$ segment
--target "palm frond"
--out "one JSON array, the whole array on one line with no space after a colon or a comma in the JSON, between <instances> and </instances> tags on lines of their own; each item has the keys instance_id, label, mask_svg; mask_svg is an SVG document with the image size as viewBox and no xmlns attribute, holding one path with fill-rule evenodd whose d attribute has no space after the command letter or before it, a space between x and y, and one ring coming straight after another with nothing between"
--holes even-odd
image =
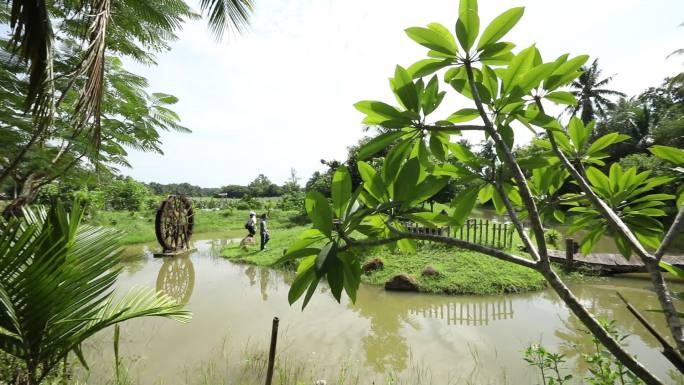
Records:
<instances>
[{"instance_id":1,"label":"palm frond","mask_svg":"<svg viewBox=\"0 0 684 385\"><path fill-rule=\"evenodd\" d=\"M680 49L678 49L674 51L667 56L668 59L673 56L680 55L684 55L684 48Z\"/></svg>"},{"instance_id":2,"label":"palm frond","mask_svg":"<svg viewBox=\"0 0 684 385\"><path fill-rule=\"evenodd\" d=\"M619 91L604 89L594 89L593 92L597 95L605 95L618 96L623 98L627 96L625 93Z\"/></svg>"},{"instance_id":3,"label":"palm frond","mask_svg":"<svg viewBox=\"0 0 684 385\"><path fill-rule=\"evenodd\" d=\"M106 33L111 11L111 0L95 0L94 8L95 14L89 29L90 40L82 66L87 79L76 104L76 126L82 128L88 124L92 118L93 124L90 136L93 145L98 148L101 141L101 113L104 88L106 53Z\"/></svg>"},{"instance_id":4,"label":"palm frond","mask_svg":"<svg viewBox=\"0 0 684 385\"><path fill-rule=\"evenodd\" d=\"M25 111L31 111L35 122L39 129L46 130L51 121L54 107L53 58L54 35L45 0L12 0L12 5L10 13L10 26L12 33L10 44L10 50L28 63L29 84L25 102Z\"/></svg>"},{"instance_id":5,"label":"palm frond","mask_svg":"<svg viewBox=\"0 0 684 385\"><path fill-rule=\"evenodd\" d=\"M134 318L149 316L161 316L184 322L189 319L190 313L165 295L159 295L153 291L137 289L115 302L114 285L119 274L119 234L114 230L80 225L84 209L77 203L69 214L60 203L48 210L26 210L23 222L16 219L0 223L0 310L0 350L33 364L27 367L34 372L26 373L40 382L69 352L79 353L80 345L89 337L108 326Z\"/></svg>"},{"instance_id":6,"label":"palm frond","mask_svg":"<svg viewBox=\"0 0 684 385\"><path fill-rule=\"evenodd\" d=\"M200 0L200 8L202 12L207 14L209 18L209 25L210 29L217 38L221 39L226 31L234 30L241 33L248 25L250 16L253 9L253 5L252 0Z\"/></svg>"}]
</instances>

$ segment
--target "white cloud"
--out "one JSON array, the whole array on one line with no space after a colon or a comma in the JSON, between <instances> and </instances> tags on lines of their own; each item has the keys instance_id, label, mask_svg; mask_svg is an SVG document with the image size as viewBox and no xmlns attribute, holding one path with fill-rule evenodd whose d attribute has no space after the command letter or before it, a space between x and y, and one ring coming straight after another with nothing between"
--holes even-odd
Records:
<instances>
[{"instance_id":1,"label":"white cloud","mask_svg":"<svg viewBox=\"0 0 684 385\"><path fill-rule=\"evenodd\" d=\"M319 159L344 159L348 147L362 135L360 117L351 104L363 99L393 100L386 81L397 63L406 66L424 56L424 50L405 37L403 28L437 21L451 27L456 19L457 0L427 0L419 2L406 0L296 0L290 1L258 0L250 33L222 43L214 42L202 21L187 24L172 51L160 56L158 67L133 69L149 78L152 90L172 93L181 99L174 108L194 134L186 135L171 133L163 135L165 156L133 153L131 176L145 181L174 182L184 181L205 186L217 186L232 183L247 183L262 173L279 183L287 179L293 166L305 180L314 171L321 168ZM521 1L481 1L480 11L483 24L508 7L521 4L527 7L525 16L509 37L522 47L535 42L548 60L568 51L573 54L587 53L599 57L605 74L619 73L612 86L631 94L637 93L646 87L659 84L663 77L681 70L681 59L665 60L667 54L681 45L684 28L677 28L684 10L682 2L673 0L653 2L637 0L582 0L571 2L533 0ZM463 107L459 98L447 99L445 113Z\"/></svg>"}]
</instances>

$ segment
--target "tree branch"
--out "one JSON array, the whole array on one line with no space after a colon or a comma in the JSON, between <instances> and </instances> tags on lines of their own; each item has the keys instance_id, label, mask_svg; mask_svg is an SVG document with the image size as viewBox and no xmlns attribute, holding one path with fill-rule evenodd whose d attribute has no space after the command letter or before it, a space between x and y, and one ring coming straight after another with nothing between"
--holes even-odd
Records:
<instances>
[{"instance_id":1,"label":"tree branch","mask_svg":"<svg viewBox=\"0 0 684 385\"><path fill-rule=\"evenodd\" d=\"M525 176L515 159L511 151L503 140L498 132L494 127L488 116L484 108L475 83L472 67L470 62L466 59L465 66L467 75L473 97L480 115L484 122L486 127L486 131L492 138L497 146L501 149L504 154L504 162L512 171L522 198L529 213L529 217L533 231L534 231L540 259L548 263L548 255L543 228L540 217Z\"/></svg>"},{"instance_id":2,"label":"tree branch","mask_svg":"<svg viewBox=\"0 0 684 385\"><path fill-rule=\"evenodd\" d=\"M425 125L421 125L420 128L430 131L435 132L441 132L464 131L485 131L487 127L480 125L465 125L443 126Z\"/></svg>"},{"instance_id":3,"label":"tree branch","mask_svg":"<svg viewBox=\"0 0 684 385\"><path fill-rule=\"evenodd\" d=\"M504 190L503 190L499 182L495 182L494 185L497 192L500 196L505 205L510 218L523 242L528 249L529 254L537 261L539 261L540 257L538 252L525 231L522 222L518 217L516 212Z\"/></svg>"},{"instance_id":4,"label":"tree branch","mask_svg":"<svg viewBox=\"0 0 684 385\"><path fill-rule=\"evenodd\" d=\"M469 242L454 238L436 235L426 234L422 234L400 231L388 222L386 224L395 237L390 238L395 240L402 239L410 239L431 241L461 248L482 253L502 260L523 266L534 270L538 269L537 263L533 261L507 253L501 250L486 246ZM374 239L369 242L376 242Z\"/></svg>"},{"instance_id":5,"label":"tree branch","mask_svg":"<svg viewBox=\"0 0 684 385\"><path fill-rule=\"evenodd\" d=\"M657 261L660 261L664 255L667 249L671 244L684 226L684 203L680 208L678 213L669 229L659 247L654 254Z\"/></svg>"},{"instance_id":6,"label":"tree branch","mask_svg":"<svg viewBox=\"0 0 684 385\"><path fill-rule=\"evenodd\" d=\"M626 225L617 215L593 190L587 181L573 165L560 149L555 139L552 131L546 130L548 136L554 152L558 157L577 183L592 204L608 222L617 234L621 234L625 236L643 262L650 275L658 299L665 316L670 331L680 353L684 355L684 332L674 304L666 283L664 279L657 260L654 256L649 254ZM537 99L537 104L543 113L543 108L541 101Z\"/></svg>"}]
</instances>

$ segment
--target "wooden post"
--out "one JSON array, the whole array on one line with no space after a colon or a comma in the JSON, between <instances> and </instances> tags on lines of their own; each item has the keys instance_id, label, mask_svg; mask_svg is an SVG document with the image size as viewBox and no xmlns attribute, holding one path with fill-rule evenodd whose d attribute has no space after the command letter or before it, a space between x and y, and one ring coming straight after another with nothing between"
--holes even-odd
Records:
<instances>
[{"instance_id":1,"label":"wooden post","mask_svg":"<svg viewBox=\"0 0 684 385\"><path fill-rule=\"evenodd\" d=\"M488 245L489 235L489 220L486 220L485 225L485 245Z\"/></svg>"},{"instance_id":2,"label":"wooden post","mask_svg":"<svg viewBox=\"0 0 684 385\"><path fill-rule=\"evenodd\" d=\"M501 222L498 226L497 244L497 247L501 248L501 238L502 230L502 226Z\"/></svg>"},{"instance_id":3,"label":"wooden post","mask_svg":"<svg viewBox=\"0 0 684 385\"><path fill-rule=\"evenodd\" d=\"M572 238L566 238L565 243L566 250L565 252L566 256L565 267L566 271L571 271L573 266L574 252L574 239Z\"/></svg>"},{"instance_id":4,"label":"wooden post","mask_svg":"<svg viewBox=\"0 0 684 385\"><path fill-rule=\"evenodd\" d=\"M513 226L510 227L509 242L509 247L512 248L513 235L514 235L515 230Z\"/></svg>"},{"instance_id":5,"label":"wooden post","mask_svg":"<svg viewBox=\"0 0 684 385\"><path fill-rule=\"evenodd\" d=\"M482 244L482 232L483 226L482 219L479 219L478 223L479 231L479 239L478 243L481 244Z\"/></svg>"},{"instance_id":6,"label":"wooden post","mask_svg":"<svg viewBox=\"0 0 684 385\"><path fill-rule=\"evenodd\" d=\"M273 317L272 330L270 348L268 366L267 371L267 375L265 385L272 385L272 380L274 367L274 363L276 351L277 338L279 321L278 317Z\"/></svg>"},{"instance_id":7,"label":"wooden post","mask_svg":"<svg viewBox=\"0 0 684 385\"><path fill-rule=\"evenodd\" d=\"M466 222L466 241L469 242L470 240L470 220L469 218Z\"/></svg>"}]
</instances>

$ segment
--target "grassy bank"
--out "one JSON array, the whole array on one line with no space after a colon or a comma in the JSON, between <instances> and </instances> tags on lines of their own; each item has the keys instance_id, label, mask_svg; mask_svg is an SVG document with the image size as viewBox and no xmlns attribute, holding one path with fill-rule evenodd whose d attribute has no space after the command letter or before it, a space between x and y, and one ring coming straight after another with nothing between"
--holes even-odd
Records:
<instances>
[{"instance_id":1,"label":"grassy bank","mask_svg":"<svg viewBox=\"0 0 684 385\"><path fill-rule=\"evenodd\" d=\"M545 281L538 273L522 267L501 261L479 253L445 247L427 243L418 246L418 252L414 254L406 254L391 251L386 248L371 249L365 259L380 258L384 264L384 268L363 277L363 283L382 286L394 276L402 273L407 274L416 279L419 291L431 293L472 294L493 294L539 290L545 287ZM272 231L268 249L262 252L256 246L245 250L236 245L229 246L222 251L223 256L235 262L248 263L263 266L269 266L275 262L305 227L296 227L279 231ZM422 270L429 266L440 272L437 276L422 276Z\"/></svg>"},{"instance_id":2,"label":"grassy bank","mask_svg":"<svg viewBox=\"0 0 684 385\"><path fill-rule=\"evenodd\" d=\"M150 242L155 241L155 222L156 210L145 210L136 212L120 211L99 211L90 219L89 223L98 226L113 227L124 233L122 244L130 244ZM195 213L194 234L210 232L215 232L235 230L243 230L250 210L225 209L221 210L207 210L197 209ZM279 229L296 226L295 221L297 213L277 210L272 210L269 219L269 228Z\"/></svg>"}]
</instances>

